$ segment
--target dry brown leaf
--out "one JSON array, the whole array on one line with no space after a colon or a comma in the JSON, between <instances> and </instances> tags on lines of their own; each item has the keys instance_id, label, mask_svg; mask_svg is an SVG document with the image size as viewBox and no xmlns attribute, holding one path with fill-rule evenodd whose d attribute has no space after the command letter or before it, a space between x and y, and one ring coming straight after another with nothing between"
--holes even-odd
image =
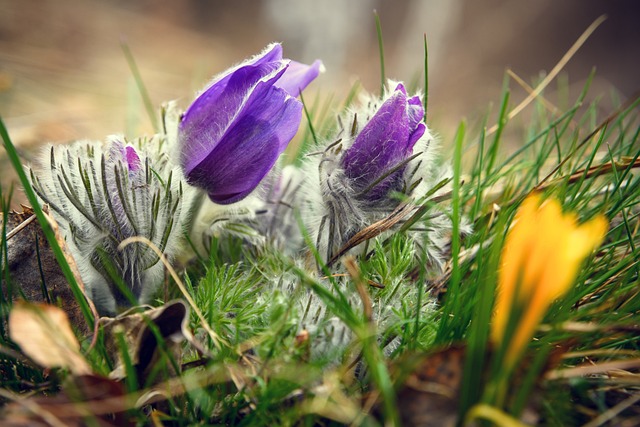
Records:
<instances>
[{"instance_id":1,"label":"dry brown leaf","mask_svg":"<svg viewBox=\"0 0 640 427\"><path fill-rule=\"evenodd\" d=\"M24 353L40 365L50 368L57 367L67 368L75 375L91 374L91 369L79 350L80 346L72 330L67 316L60 308L45 304L34 304L18 300L13 306L9 318L9 330L11 339L19 345Z\"/></svg>"},{"instance_id":2,"label":"dry brown leaf","mask_svg":"<svg viewBox=\"0 0 640 427\"><path fill-rule=\"evenodd\" d=\"M145 384L147 375L153 368L158 357L159 346L151 324L156 327L166 346L172 352L175 359L179 362L181 353L179 343L186 339L191 342L192 337L187 328L189 316L189 308L183 301L175 300L160 307L141 312L120 315L116 318L101 318L100 322L103 327L107 352L116 367L110 374L111 379L121 379L125 377L126 370L117 344L120 333L127 345L128 356L136 368L141 386ZM163 379L158 377L157 381Z\"/></svg>"}]
</instances>

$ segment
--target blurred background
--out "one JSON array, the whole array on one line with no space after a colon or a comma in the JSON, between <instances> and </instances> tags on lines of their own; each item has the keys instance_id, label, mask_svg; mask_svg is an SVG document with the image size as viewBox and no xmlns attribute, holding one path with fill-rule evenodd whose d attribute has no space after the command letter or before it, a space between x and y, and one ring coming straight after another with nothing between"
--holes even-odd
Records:
<instances>
[{"instance_id":1,"label":"blurred background","mask_svg":"<svg viewBox=\"0 0 640 427\"><path fill-rule=\"evenodd\" d=\"M387 76L398 80L422 81L424 33L429 42L429 125L449 143L461 118L478 123L492 105L497 109L505 71L507 67L531 84L549 72L591 22L604 13L609 16L563 70L563 80L569 82L569 91L577 94L594 66L597 70L590 96L601 98L602 119L619 99L623 101L640 89L640 3L636 0L395 0L201 0L171 1L137 0L0 0L0 113L14 141L28 161L33 155L33 147L46 142L65 142L81 138L102 139L110 133L141 134L152 131L120 44L123 40L130 47L154 105L173 99L186 108L196 91L215 74L259 51L272 40L284 43L285 56L305 63L321 57L328 71L309 87L309 98L317 93L343 100L352 84L359 80L367 90L378 91L380 77L374 8L380 16L384 38ZM527 93L512 82L512 105L525 97ZM11 178L11 171L5 160L0 160L3 187ZM546 93L553 99L554 82Z\"/></svg>"}]
</instances>

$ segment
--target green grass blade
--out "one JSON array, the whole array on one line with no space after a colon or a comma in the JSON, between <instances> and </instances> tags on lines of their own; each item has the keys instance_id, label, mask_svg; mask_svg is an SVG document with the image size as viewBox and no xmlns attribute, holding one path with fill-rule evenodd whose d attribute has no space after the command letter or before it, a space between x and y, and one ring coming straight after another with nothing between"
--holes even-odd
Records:
<instances>
[{"instance_id":1,"label":"green grass blade","mask_svg":"<svg viewBox=\"0 0 640 427\"><path fill-rule=\"evenodd\" d=\"M427 37L425 32L424 37L424 98L423 102L424 108L424 122L427 123L428 113L428 106L429 84L428 61L428 50Z\"/></svg>"},{"instance_id":2,"label":"green grass blade","mask_svg":"<svg viewBox=\"0 0 640 427\"><path fill-rule=\"evenodd\" d=\"M132 53L125 41L121 41L121 46L127 62L135 80L149 118L155 132L159 132L160 128L154 107L139 70Z\"/></svg>"},{"instance_id":3,"label":"green grass blade","mask_svg":"<svg viewBox=\"0 0 640 427\"><path fill-rule=\"evenodd\" d=\"M458 319L450 315L457 316L464 310L459 305L461 301L460 292L461 272L459 262L459 256L461 243L460 238L461 204L460 206L461 167L464 137L465 135L465 123L461 122L457 130L455 138L455 148L453 162L453 174L454 172L452 195L452 241L451 246L452 268L451 278L448 285L446 299L443 308L442 318L436 339L440 343L448 343L452 339L457 339L462 338L454 331L454 327L460 327Z\"/></svg>"},{"instance_id":4,"label":"green grass blade","mask_svg":"<svg viewBox=\"0 0 640 427\"><path fill-rule=\"evenodd\" d=\"M17 152L9 136L3 120L0 117L0 135L4 141L4 145L10 160L19 178L25 193L31 205L50 246L72 291L74 296L80 307L84 317L87 322L89 329L93 329L94 321L91 311L83 293L79 286L60 246L57 241L52 228L44 214L34 191L27 177Z\"/></svg>"},{"instance_id":5,"label":"green grass blade","mask_svg":"<svg viewBox=\"0 0 640 427\"><path fill-rule=\"evenodd\" d=\"M379 51L380 61L381 82L380 91L380 97L382 98L385 93L386 81L385 64L384 51L382 31L381 25L380 18L377 12L378 11L374 11L375 20Z\"/></svg>"}]
</instances>

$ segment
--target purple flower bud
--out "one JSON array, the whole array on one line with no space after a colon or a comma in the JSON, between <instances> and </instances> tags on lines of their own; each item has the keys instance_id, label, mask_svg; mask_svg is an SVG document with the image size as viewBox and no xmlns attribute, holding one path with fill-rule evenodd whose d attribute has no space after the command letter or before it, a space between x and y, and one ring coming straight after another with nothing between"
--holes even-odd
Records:
<instances>
[{"instance_id":1,"label":"purple flower bud","mask_svg":"<svg viewBox=\"0 0 640 427\"><path fill-rule=\"evenodd\" d=\"M414 145L425 132L426 128L422 121L424 112L419 96L408 97L404 86L400 82L395 90L384 102L356 137L354 142L346 151L340 160L346 176L351 179L353 188L357 191L368 191L363 196L364 200L374 202L386 197L391 190L397 189L401 182L404 168L401 163L411 156Z\"/></svg>"},{"instance_id":2,"label":"purple flower bud","mask_svg":"<svg viewBox=\"0 0 640 427\"><path fill-rule=\"evenodd\" d=\"M133 146L127 145L124 150L125 150L125 158L130 172L137 172L141 167L141 162L138 154Z\"/></svg>"},{"instance_id":3,"label":"purple flower bud","mask_svg":"<svg viewBox=\"0 0 640 427\"><path fill-rule=\"evenodd\" d=\"M251 193L273 166L297 131L301 118L303 104L295 98L319 73L322 65L319 60L308 66L282 58L282 48L280 44L271 44L259 55L227 71L215 79L197 98L186 111L179 125L178 133L181 146L181 165L189 183L204 189L214 203L227 204L237 202Z\"/></svg>"}]
</instances>

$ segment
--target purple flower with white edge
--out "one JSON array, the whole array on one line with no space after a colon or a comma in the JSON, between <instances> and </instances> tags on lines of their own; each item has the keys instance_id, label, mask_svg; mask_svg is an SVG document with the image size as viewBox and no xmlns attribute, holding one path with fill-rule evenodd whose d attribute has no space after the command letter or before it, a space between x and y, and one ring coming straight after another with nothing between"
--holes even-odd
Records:
<instances>
[{"instance_id":1,"label":"purple flower with white edge","mask_svg":"<svg viewBox=\"0 0 640 427\"><path fill-rule=\"evenodd\" d=\"M319 60L308 66L283 58L281 44L270 45L260 54L221 74L201 93L184 114L178 128L178 136L181 152L180 164L189 183L206 191L213 202L220 204L229 204L239 201L252 192L270 170L296 133L302 116L302 103L295 98L320 72L322 65Z\"/></svg>"},{"instance_id":2,"label":"purple flower with white edge","mask_svg":"<svg viewBox=\"0 0 640 427\"><path fill-rule=\"evenodd\" d=\"M376 202L388 196L390 190L399 190L405 166L402 163L411 156L416 142L425 134L426 126L422 121L424 117L424 110L419 96L408 97L404 85L399 83L392 94L387 98L374 115L357 135L353 143L344 153L340 161L346 176L356 192L365 191L360 198L368 202Z\"/></svg>"}]
</instances>

